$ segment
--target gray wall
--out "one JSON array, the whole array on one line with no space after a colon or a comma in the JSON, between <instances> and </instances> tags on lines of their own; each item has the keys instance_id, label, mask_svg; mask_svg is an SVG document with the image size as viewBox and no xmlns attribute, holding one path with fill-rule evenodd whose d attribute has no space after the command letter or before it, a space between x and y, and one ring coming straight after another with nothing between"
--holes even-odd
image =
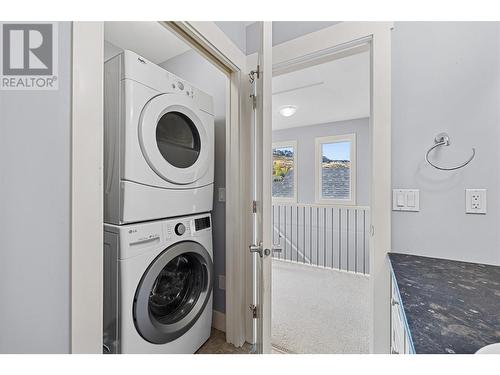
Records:
<instances>
[{"instance_id":1,"label":"gray wall","mask_svg":"<svg viewBox=\"0 0 500 375\"><path fill-rule=\"evenodd\" d=\"M401 252L469 261L500 264L499 198L500 184L500 23L397 22L392 35L392 182L394 188L420 188L420 213L394 212L392 216L392 250ZM477 151L476 157L468 167L455 172L444 172L433 169L424 162L424 153L433 143L434 136L441 131L447 131L451 137L452 144L433 156L437 163L452 164L466 159L474 146ZM465 215L465 188L488 188L487 215Z\"/></svg>"},{"instance_id":2,"label":"gray wall","mask_svg":"<svg viewBox=\"0 0 500 375\"><path fill-rule=\"evenodd\" d=\"M226 106L226 89L227 77L204 58L195 51L192 50L168 60L160 65L169 71L192 83L200 89L206 92L214 97L215 117L215 175L214 198L214 209L212 213L213 221L214 257L214 265L216 277L214 291L214 309L221 312L225 312L225 290L219 289L218 276L225 275L225 203L218 201L217 197L219 188L225 188L225 128Z\"/></svg>"},{"instance_id":3,"label":"gray wall","mask_svg":"<svg viewBox=\"0 0 500 375\"><path fill-rule=\"evenodd\" d=\"M215 23L233 42L243 53L246 53L246 41L247 37L246 32L247 23L242 21L216 21Z\"/></svg>"},{"instance_id":4,"label":"gray wall","mask_svg":"<svg viewBox=\"0 0 500 375\"><path fill-rule=\"evenodd\" d=\"M71 71L71 22L59 23L59 89L55 91L0 91L0 326L0 353L68 353L70 349L70 155Z\"/></svg>"},{"instance_id":5,"label":"gray wall","mask_svg":"<svg viewBox=\"0 0 500 375\"><path fill-rule=\"evenodd\" d=\"M369 118L358 119L310 126L301 127L272 131L273 142L294 140L297 141L298 154L297 161L297 185L298 203L315 203L315 138L319 137L337 135L356 133L357 153L357 186L356 190L357 200L357 205L369 205L369 187L371 163L370 159L369 126Z\"/></svg>"},{"instance_id":6,"label":"gray wall","mask_svg":"<svg viewBox=\"0 0 500 375\"><path fill-rule=\"evenodd\" d=\"M251 23L239 21L223 21L219 22L215 22L220 29L237 45L239 49L247 55L257 52L259 45L259 35L258 22ZM272 44L273 46L336 24L339 21L272 21L272 28L273 33L272 38Z\"/></svg>"},{"instance_id":7,"label":"gray wall","mask_svg":"<svg viewBox=\"0 0 500 375\"><path fill-rule=\"evenodd\" d=\"M123 51L123 49L105 40L104 43L104 61L106 61L115 56L119 54Z\"/></svg>"},{"instance_id":8,"label":"gray wall","mask_svg":"<svg viewBox=\"0 0 500 375\"><path fill-rule=\"evenodd\" d=\"M272 21L272 45L274 46L299 37L322 29L338 23L337 21ZM246 54L249 55L258 51L259 45L259 33L258 24L254 23L247 27L246 47Z\"/></svg>"}]
</instances>

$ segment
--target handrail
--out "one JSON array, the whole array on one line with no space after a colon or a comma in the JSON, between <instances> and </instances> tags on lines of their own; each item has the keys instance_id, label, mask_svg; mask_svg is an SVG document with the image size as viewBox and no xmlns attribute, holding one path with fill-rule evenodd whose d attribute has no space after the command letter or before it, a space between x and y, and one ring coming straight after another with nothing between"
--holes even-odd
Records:
<instances>
[{"instance_id":1,"label":"handrail","mask_svg":"<svg viewBox=\"0 0 500 375\"><path fill-rule=\"evenodd\" d=\"M306 207L316 207L325 208L323 207L330 208L343 209L364 210L370 210L370 206L352 205L343 205L335 204L335 205L324 203L304 203L288 202L278 201L274 201L273 200L272 205L277 206L283 206Z\"/></svg>"},{"instance_id":2,"label":"handrail","mask_svg":"<svg viewBox=\"0 0 500 375\"><path fill-rule=\"evenodd\" d=\"M273 245L279 244L282 249L281 253L273 254L273 259L294 262L324 268L358 273L368 275L369 269L370 208L366 206L350 206L280 202L272 204L272 215Z\"/></svg>"}]
</instances>

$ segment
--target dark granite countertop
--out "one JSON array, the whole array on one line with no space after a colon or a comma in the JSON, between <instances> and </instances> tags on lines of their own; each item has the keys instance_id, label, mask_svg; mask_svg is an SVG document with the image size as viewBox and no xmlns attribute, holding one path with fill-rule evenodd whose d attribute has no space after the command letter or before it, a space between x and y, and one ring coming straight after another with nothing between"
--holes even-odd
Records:
<instances>
[{"instance_id":1,"label":"dark granite countertop","mask_svg":"<svg viewBox=\"0 0 500 375\"><path fill-rule=\"evenodd\" d=\"M500 342L500 267L496 266L394 253L389 253L389 257L401 297L404 310L416 353L473 353L485 345Z\"/></svg>"}]
</instances>

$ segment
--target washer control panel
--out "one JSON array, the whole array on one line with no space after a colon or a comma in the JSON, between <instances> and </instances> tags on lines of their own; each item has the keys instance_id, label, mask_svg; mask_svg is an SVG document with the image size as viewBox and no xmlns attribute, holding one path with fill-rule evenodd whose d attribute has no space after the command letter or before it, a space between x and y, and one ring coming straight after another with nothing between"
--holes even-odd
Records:
<instances>
[{"instance_id":1,"label":"washer control panel","mask_svg":"<svg viewBox=\"0 0 500 375\"><path fill-rule=\"evenodd\" d=\"M146 246L154 244L160 242L162 238L162 229L160 224L155 223L145 228L138 226L131 227L126 230L126 234L123 237L128 245L131 246L137 245Z\"/></svg>"},{"instance_id":2,"label":"washer control panel","mask_svg":"<svg viewBox=\"0 0 500 375\"><path fill-rule=\"evenodd\" d=\"M184 234L186 230L186 226L182 223L178 223L175 227L175 232L178 236L182 236Z\"/></svg>"},{"instance_id":3,"label":"washer control panel","mask_svg":"<svg viewBox=\"0 0 500 375\"><path fill-rule=\"evenodd\" d=\"M167 238L170 239L176 236L180 237L182 236L191 234L191 224L189 220L184 221L169 223L168 224L166 229L167 231Z\"/></svg>"}]
</instances>

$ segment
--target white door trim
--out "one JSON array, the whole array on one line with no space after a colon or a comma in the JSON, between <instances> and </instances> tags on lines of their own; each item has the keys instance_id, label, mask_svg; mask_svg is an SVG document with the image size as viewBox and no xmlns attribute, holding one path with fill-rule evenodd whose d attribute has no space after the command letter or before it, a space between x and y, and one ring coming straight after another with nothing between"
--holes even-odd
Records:
<instances>
[{"instance_id":1,"label":"white door trim","mask_svg":"<svg viewBox=\"0 0 500 375\"><path fill-rule=\"evenodd\" d=\"M247 198L247 176L242 172L250 163L249 154L245 150L247 139L245 132L246 124L244 120L243 113L248 105L246 90L246 57L217 25L213 22L161 22L167 27L176 33L223 70L229 76L228 89L227 107L226 122L226 260L226 304L225 321L226 341L238 347L242 346L246 340L246 315L248 310L246 303L246 281L245 274L248 251L245 233L249 224L246 217L250 210L246 204Z\"/></svg>"},{"instance_id":2,"label":"white door trim","mask_svg":"<svg viewBox=\"0 0 500 375\"><path fill-rule=\"evenodd\" d=\"M102 22L73 22L72 39L72 95L71 198L71 353L102 353L102 327L103 259L102 255L103 241L103 193L102 182L103 148L103 70L104 66L103 45L103 36L104 30Z\"/></svg>"},{"instance_id":3,"label":"white door trim","mask_svg":"<svg viewBox=\"0 0 500 375\"><path fill-rule=\"evenodd\" d=\"M288 63L292 61L302 62L336 49L353 48L369 40L371 44L371 109L370 124L372 144L371 210L371 221L374 233L370 239L370 279L372 314L370 353L390 353L390 281L387 255L391 247L391 36L392 22L342 22L332 26L300 37L273 47L273 67L277 67L282 74ZM256 53L247 57L247 67L256 61Z\"/></svg>"},{"instance_id":4,"label":"white door trim","mask_svg":"<svg viewBox=\"0 0 500 375\"><path fill-rule=\"evenodd\" d=\"M76 353L102 353L102 302L103 192L102 186L103 156L103 52L104 30L102 22L73 22L73 39L72 132L72 148L71 257L71 352ZM245 262L247 248L243 234L248 230L244 216L246 212L244 202L246 196L240 180L246 176L239 170L249 162L240 144L246 142L240 130L241 111L245 108L245 99L241 87L244 81L241 77L246 74L246 57L213 22L161 22L167 27L179 34L194 47L203 53L226 72L230 78L228 100L229 104L227 127L226 182L227 186L226 209L226 246L228 250L226 256L226 337L228 342L240 347L245 341L245 315L247 310L245 300Z\"/></svg>"}]
</instances>

